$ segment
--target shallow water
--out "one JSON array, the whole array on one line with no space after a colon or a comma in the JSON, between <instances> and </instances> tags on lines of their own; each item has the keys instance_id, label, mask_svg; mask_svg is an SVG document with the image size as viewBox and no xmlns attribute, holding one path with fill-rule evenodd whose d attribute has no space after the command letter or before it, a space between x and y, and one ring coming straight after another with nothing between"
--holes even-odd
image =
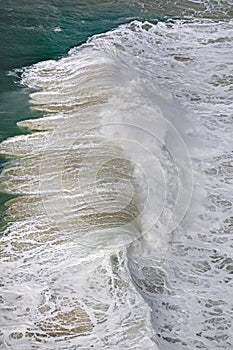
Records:
<instances>
[{"instance_id":1,"label":"shallow water","mask_svg":"<svg viewBox=\"0 0 233 350\"><path fill-rule=\"evenodd\" d=\"M23 96L22 102L13 104L10 126L17 120L22 119L21 110L27 111L28 120L17 122L22 134L5 140L1 145L1 153L7 159L2 172L1 191L14 198L5 203L4 228L1 240L1 309L0 324L2 349L121 349L232 349L232 242L232 55L233 27L230 2L156 2L139 3L131 1L126 4L95 1L72 7L72 1L63 6L53 3L43 31L54 30L50 37L52 48L47 41L39 45L47 49L37 54L31 40L26 56L13 58L18 65L8 60L8 86L12 89L11 81L15 79L19 85L11 92L1 97L8 103L16 96ZM26 21L38 21L38 13L25 10L25 28L31 30ZM14 17L20 11L14 3L1 6L10 16L9 7L14 8ZM103 33L89 37L86 43L78 46L91 31ZM71 36L75 15L81 21ZM13 126L8 128L5 137L16 132ZM38 27L34 25L35 36L39 37ZM101 8L102 20L95 11ZM74 46L66 56L63 51ZM43 15L45 8L41 5L40 10ZM35 60L40 62L30 66Z\"/></svg>"}]
</instances>

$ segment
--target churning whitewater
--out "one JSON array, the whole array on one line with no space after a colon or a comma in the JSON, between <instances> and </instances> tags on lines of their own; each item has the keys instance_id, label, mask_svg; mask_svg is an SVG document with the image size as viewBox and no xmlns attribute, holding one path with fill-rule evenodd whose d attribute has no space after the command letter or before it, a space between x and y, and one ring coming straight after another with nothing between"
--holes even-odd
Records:
<instances>
[{"instance_id":1,"label":"churning whitewater","mask_svg":"<svg viewBox=\"0 0 233 350\"><path fill-rule=\"evenodd\" d=\"M17 124L32 132L5 140L1 145L1 153L8 157L8 162L2 173L2 190L16 196L7 202L6 218L7 227L1 240L1 263L5 266L2 273L0 325L3 349L91 349L136 349L140 350L229 349L232 343L232 285L229 277L233 269L230 240L231 181L228 175L232 168L231 138L232 126L232 77L229 73L232 66L230 49L233 39L232 22L206 20L180 21L157 22L157 24L135 21L89 39L87 43L72 49L66 57L41 62L21 70L22 86L31 89L31 108L41 112L42 118L22 121Z\"/></svg>"}]
</instances>

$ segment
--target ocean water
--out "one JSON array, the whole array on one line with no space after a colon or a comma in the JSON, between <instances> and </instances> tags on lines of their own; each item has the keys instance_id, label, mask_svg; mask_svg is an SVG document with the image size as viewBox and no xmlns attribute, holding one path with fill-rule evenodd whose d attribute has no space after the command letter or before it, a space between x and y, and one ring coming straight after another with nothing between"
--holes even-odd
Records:
<instances>
[{"instance_id":1,"label":"ocean water","mask_svg":"<svg viewBox=\"0 0 233 350\"><path fill-rule=\"evenodd\" d=\"M0 190L1 228L0 247L0 349L45 349L72 350L76 349L155 350L233 349L233 302L232 298L233 248L232 240L233 164L232 118L233 102L233 38L232 1L211 0L149 1L51 1L42 2L7 0L0 3L0 33L1 43L0 72L1 186Z\"/></svg>"}]
</instances>

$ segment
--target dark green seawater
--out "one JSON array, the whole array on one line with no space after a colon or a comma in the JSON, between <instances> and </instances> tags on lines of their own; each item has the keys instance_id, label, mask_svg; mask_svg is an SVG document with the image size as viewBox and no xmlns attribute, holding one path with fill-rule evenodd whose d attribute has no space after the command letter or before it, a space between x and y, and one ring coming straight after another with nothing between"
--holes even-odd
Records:
<instances>
[{"instance_id":1,"label":"dark green seawater","mask_svg":"<svg viewBox=\"0 0 233 350\"><path fill-rule=\"evenodd\" d=\"M1 109L0 130L0 140L22 132L16 125L15 121L36 116L29 111L28 92L17 85L15 76L9 76L8 71L30 65L39 61L63 56L71 48L84 42L93 34L105 32L116 27L120 24L129 22L135 19L152 21L158 19L163 20L188 17L192 14L214 18L224 16L224 11L215 4L209 9L204 3L194 3L187 1L187 5L184 1L175 3L168 1L160 1L156 2L150 1L146 3L133 1L118 1L114 2L108 1L76 1L72 0L62 1L43 1L38 2L27 0L20 1L12 0L2 0L0 6L0 39L1 45L0 68L0 103ZM231 9L230 4L226 4L225 17L231 17Z\"/></svg>"},{"instance_id":2,"label":"dark green seawater","mask_svg":"<svg viewBox=\"0 0 233 350\"><path fill-rule=\"evenodd\" d=\"M1 140L21 132L16 126L16 121L35 116L29 111L28 92L16 85L16 79L8 74L13 69L27 66L42 60L62 57L72 47L86 41L88 37L94 34L103 32L115 27L119 24L137 17L136 11L122 11L117 5L109 3L102 2L50 1L39 2L29 1L7 1L3 0L0 5L0 38L1 46L0 69L0 99L1 113L0 128L1 132L0 137ZM56 31L58 27L62 31Z\"/></svg>"},{"instance_id":3,"label":"dark green seawater","mask_svg":"<svg viewBox=\"0 0 233 350\"><path fill-rule=\"evenodd\" d=\"M77 46L94 34L103 32L115 28L122 23L127 23L135 19L152 21L158 19L193 17L230 18L232 14L231 4L227 2L221 6L214 2L201 2L182 1L178 2L168 1L144 2L128 1L76 1L72 0L62 1L55 0L37 2L28 0L3 0L0 4L0 47L1 51L0 62L0 103L1 109L0 130L0 140L22 132L15 125L16 121L34 116L29 112L28 93L16 84L17 78L8 75L8 71L30 65L42 60L62 57L72 46Z\"/></svg>"},{"instance_id":4,"label":"dark green seawater","mask_svg":"<svg viewBox=\"0 0 233 350\"><path fill-rule=\"evenodd\" d=\"M116 27L121 23L129 22L135 18L140 17L140 10L130 6L126 6L122 10L122 4L105 1L77 1L73 0L63 1L42 1L38 2L27 0L20 1L14 0L3 0L0 4L0 49L1 53L0 58L0 141L12 136L28 132L26 129L17 127L16 122L20 120L39 117L41 113L30 110L29 99L29 90L19 85L20 75L17 79L17 73L13 74L9 73L16 69L27 66L48 59L57 59L65 55L69 49L84 42L92 35L106 31ZM12 197L3 193L0 196L0 211L4 212L4 202ZM7 158L0 156L0 162L1 166L5 163Z\"/></svg>"},{"instance_id":5,"label":"dark green seawater","mask_svg":"<svg viewBox=\"0 0 233 350\"><path fill-rule=\"evenodd\" d=\"M127 23L135 19L152 21L158 19L181 18L199 15L203 17L231 17L231 4L225 4L226 11L216 4L210 7L204 2L196 3L181 1L175 3L171 1L141 2L131 1L76 1L72 0L62 1L42 1L38 2L27 0L18 1L14 0L2 0L0 6L0 39L1 45L0 68L0 97L1 113L0 128L1 132L0 139L2 140L21 131L15 125L15 121L32 116L28 110L28 93L15 84L15 77L9 76L8 72L13 69L23 67L42 60L61 57L72 47L78 45L94 34L101 33L114 28L123 23Z\"/></svg>"},{"instance_id":6,"label":"dark green seawater","mask_svg":"<svg viewBox=\"0 0 233 350\"><path fill-rule=\"evenodd\" d=\"M0 141L12 136L29 132L25 129L17 127L16 122L21 120L40 117L41 113L30 110L29 97L29 90L20 86L20 74L16 70L47 59L57 59L65 55L69 49L84 42L94 34L105 32L114 28L123 23L128 23L134 19L149 20L165 19L182 14L183 9L174 8L168 4L157 4L149 3L148 9L142 4L131 1L127 2L121 1L77 1L73 0L63 1L42 1L38 2L27 0L20 1L12 0L5 0L0 2L0 48L1 52L0 59ZM4 201L10 197L2 192L0 196L0 210L4 211ZM5 157L0 156L0 164L3 165L6 161Z\"/></svg>"},{"instance_id":7,"label":"dark green seawater","mask_svg":"<svg viewBox=\"0 0 233 350\"><path fill-rule=\"evenodd\" d=\"M0 5L0 163L1 176L0 207L0 350L129 350L233 350L233 344L233 230L232 211L233 159L232 154L233 66L233 0L125 0L40 0L1 0Z\"/></svg>"}]
</instances>

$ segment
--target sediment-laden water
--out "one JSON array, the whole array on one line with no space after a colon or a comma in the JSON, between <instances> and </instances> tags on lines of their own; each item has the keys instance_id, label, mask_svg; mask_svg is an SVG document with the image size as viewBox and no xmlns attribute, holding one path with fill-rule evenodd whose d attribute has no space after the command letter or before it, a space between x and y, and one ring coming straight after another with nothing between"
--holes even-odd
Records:
<instances>
[{"instance_id":1,"label":"sediment-laden water","mask_svg":"<svg viewBox=\"0 0 233 350\"><path fill-rule=\"evenodd\" d=\"M2 64L1 79L3 108L1 153L4 161L1 176L1 197L5 207L1 225L0 349L158 349L162 350L205 349L232 349L232 239L232 64L233 28L231 2L212 1L142 2L115 3L101 2L49 4L50 12L39 21L38 16L46 13L44 4L37 8L38 13L29 10L34 6L25 0L21 9L14 1L1 4L2 13L8 16L5 21L11 31L2 25L2 32L18 31L20 50L25 46L25 54L13 57L17 44L12 42L8 64ZM41 39L48 38L49 42L35 41L30 36ZM27 33L28 47L21 37ZM6 43L2 50L6 54Z\"/></svg>"}]
</instances>

